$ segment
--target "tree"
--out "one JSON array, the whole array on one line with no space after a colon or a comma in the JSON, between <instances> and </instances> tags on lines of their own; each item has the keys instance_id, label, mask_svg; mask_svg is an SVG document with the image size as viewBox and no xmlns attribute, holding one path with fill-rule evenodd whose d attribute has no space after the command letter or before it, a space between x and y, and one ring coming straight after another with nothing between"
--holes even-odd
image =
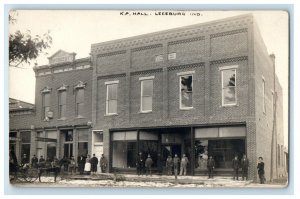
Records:
<instances>
[{"instance_id":1,"label":"tree","mask_svg":"<svg viewBox=\"0 0 300 199\"><path fill-rule=\"evenodd\" d=\"M26 32L22 32L19 30L15 31L17 32L11 33L9 35L9 63L10 67L19 67L21 63L25 63L30 64L30 61L34 60L42 53L47 49L51 47L52 42L52 38L49 33L51 33L49 31L41 36L39 35L32 36L30 31L28 29ZM17 12L15 11L11 11L9 15L9 21L10 25L14 25L17 21L16 16L17 16Z\"/></svg>"}]
</instances>

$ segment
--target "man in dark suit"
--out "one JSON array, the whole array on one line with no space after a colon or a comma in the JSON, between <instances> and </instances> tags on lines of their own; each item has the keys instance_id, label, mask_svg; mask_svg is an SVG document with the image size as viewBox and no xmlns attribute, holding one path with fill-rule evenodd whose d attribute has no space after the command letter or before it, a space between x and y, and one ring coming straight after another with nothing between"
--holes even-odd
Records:
<instances>
[{"instance_id":1,"label":"man in dark suit","mask_svg":"<svg viewBox=\"0 0 300 199\"><path fill-rule=\"evenodd\" d=\"M232 167L234 172L233 175L233 180L236 180L234 179L238 180L238 176L239 166L239 162L238 157L236 154L234 158L232 161Z\"/></svg>"},{"instance_id":2,"label":"man in dark suit","mask_svg":"<svg viewBox=\"0 0 300 199\"><path fill-rule=\"evenodd\" d=\"M263 158L261 157L259 157L257 167L259 177L260 181L260 184L264 184L265 183L265 179L264 174L265 173L264 170L264 165Z\"/></svg>"},{"instance_id":3,"label":"man in dark suit","mask_svg":"<svg viewBox=\"0 0 300 199\"><path fill-rule=\"evenodd\" d=\"M248 173L249 161L244 153L242 160L241 161L242 175L242 179L243 181L245 177L247 181L248 179Z\"/></svg>"},{"instance_id":4,"label":"man in dark suit","mask_svg":"<svg viewBox=\"0 0 300 199\"><path fill-rule=\"evenodd\" d=\"M215 162L212 156L209 156L209 158L207 162L207 166L209 177L207 178L213 178L213 171L215 167Z\"/></svg>"}]
</instances>

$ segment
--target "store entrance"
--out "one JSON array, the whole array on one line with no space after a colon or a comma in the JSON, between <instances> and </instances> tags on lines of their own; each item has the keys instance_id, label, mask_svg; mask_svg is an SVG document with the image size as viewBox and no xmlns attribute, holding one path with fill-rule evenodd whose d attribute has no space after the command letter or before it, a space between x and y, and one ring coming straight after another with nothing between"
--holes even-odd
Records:
<instances>
[{"instance_id":1,"label":"store entrance","mask_svg":"<svg viewBox=\"0 0 300 199\"><path fill-rule=\"evenodd\" d=\"M162 147L163 161L164 159L165 161L170 154L173 159L175 154L177 154L178 157L181 157L181 144L175 144L171 145L163 145Z\"/></svg>"}]
</instances>

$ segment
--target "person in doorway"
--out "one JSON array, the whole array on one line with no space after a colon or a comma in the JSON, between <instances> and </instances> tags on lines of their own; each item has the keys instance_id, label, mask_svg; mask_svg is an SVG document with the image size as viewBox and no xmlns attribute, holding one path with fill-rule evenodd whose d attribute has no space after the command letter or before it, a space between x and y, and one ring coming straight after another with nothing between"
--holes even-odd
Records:
<instances>
[{"instance_id":1,"label":"person in doorway","mask_svg":"<svg viewBox=\"0 0 300 199\"><path fill-rule=\"evenodd\" d=\"M69 167L69 173L70 171L72 175L74 171L75 174L76 170L76 163L74 157L75 156L71 156Z\"/></svg>"},{"instance_id":2,"label":"person in doorway","mask_svg":"<svg viewBox=\"0 0 300 199\"><path fill-rule=\"evenodd\" d=\"M153 161L149 153L148 156L145 162L146 174L146 175L150 174L151 177L152 175L151 169L153 162Z\"/></svg>"},{"instance_id":3,"label":"person in doorway","mask_svg":"<svg viewBox=\"0 0 300 199\"><path fill-rule=\"evenodd\" d=\"M78 159L78 169L81 176L84 172L85 162L85 158L81 155Z\"/></svg>"},{"instance_id":4,"label":"person in doorway","mask_svg":"<svg viewBox=\"0 0 300 199\"><path fill-rule=\"evenodd\" d=\"M98 159L95 155L94 153L93 156L91 159L91 173L94 174L97 172Z\"/></svg>"},{"instance_id":5,"label":"person in doorway","mask_svg":"<svg viewBox=\"0 0 300 199\"><path fill-rule=\"evenodd\" d=\"M60 164L61 164L62 167L63 165L63 169L66 173L68 170L69 162L69 158L68 160L67 156L64 156L61 160Z\"/></svg>"},{"instance_id":6,"label":"person in doorway","mask_svg":"<svg viewBox=\"0 0 300 199\"><path fill-rule=\"evenodd\" d=\"M174 171L175 179L177 179L178 171L179 163L180 161L177 155L178 154L175 154L173 160L173 165Z\"/></svg>"},{"instance_id":7,"label":"person in doorway","mask_svg":"<svg viewBox=\"0 0 300 199\"><path fill-rule=\"evenodd\" d=\"M238 180L238 176L239 166L239 162L238 157L236 154L233 160L232 159L232 163L233 173L234 171L233 176L233 180L236 180L234 179Z\"/></svg>"},{"instance_id":8,"label":"person in doorway","mask_svg":"<svg viewBox=\"0 0 300 199\"><path fill-rule=\"evenodd\" d=\"M180 166L180 175L186 175L187 165L189 163L188 159L184 153L181 159Z\"/></svg>"},{"instance_id":9,"label":"person in doorway","mask_svg":"<svg viewBox=\"0 0 300 199\"><path fill-rule=\"evenodd\" d=\"M91 169L91 165L90 161L91 161L90 155L87 155L86 161L85 162L84 171L89 175L90 175Z\"/></svg>"},{"instance_id":10,"label":"person in doorway","mask_svg":"<svg viewBox=\"0 0 300 199\"><path fill-rule=\"evenodd\" d=\"M160 153L157 154L157 159L156 164L157 162L156 166L157 164L157 171L158 175L161 175L163 171L163 163L162 158Z\"/></svg>"},{"instance_id":11,"label":"person in doorway","mask_svg":"<svg viewBox=\"0 0 300 199\"><path fill-rule=\"evenodd\" d=\"M172 175L173 161L172 157L170 156L172 155L169 155L166 161L166 163L167 175Z\"/></svg>"},{"instance_id":12,"label":"person in doorway","mask_svg":"<svg viewBox=\"0 0 300 199\"><path fill-rule=\"evenodd\" d=\"M264 172L265 174L264 169L264 165L263 158L261 157L259 157L258 160L257 168L260 181L260 184L264 184L265 183L265 179Z\"/></svg>"},{"instance_id":13,"label":"person in doorway","mask_svg":"<svg viewBox=\"0 0 300 199\"><path fill-rule=\"evenodd\" d=\"M108 162L105 156L103 155L105 154L102 154L100 159L100 163L101 171L102 173L106 173L106 169L107 169Z\"/></svg>"},{"instance_id":14,"label":"person in doorway","mask_svg":"<svg viewBox=\"0 0 300 199\"><path fill-rule=\"evenodd\" d=\"M207 166L208 172L209 177L207 178L213 178L214 176L213 175L213 171L215 167L215 162L212 156L209 156L209 158L207 162Z\"/></svg>"},{"instance_id":15,"label":"person in doorway","mask_svg":"<svg viewBox=\"0 0 300 199\"><path fill-rule=\"evenodd\" d=\"M139 152L136 163L137 171L137 175L142 175L144 172L144 161L142 156L142 152Z\"/></svg>"},{"instance_id":16,"label":"person in doorway","mask_svg":"<svg viewBox=\"0 0 300 199\"><path fill-rule=\"evenodd\" d=\"M244 179L248 180L248 173L249 161L244 153L242 160L241 161L242 176L242 180L244 180Z\"/></svg>"},{"instance_id":17,"label":"person in doorway","mask_svg":"<svg viewBox=\"0 0 300 199\"><path fill-rule=\"evenodd\" d=\"M38 164L38 159L34 154L31 160L31 165L33 168L37 168Z\"/></svg>"}]
</instances>

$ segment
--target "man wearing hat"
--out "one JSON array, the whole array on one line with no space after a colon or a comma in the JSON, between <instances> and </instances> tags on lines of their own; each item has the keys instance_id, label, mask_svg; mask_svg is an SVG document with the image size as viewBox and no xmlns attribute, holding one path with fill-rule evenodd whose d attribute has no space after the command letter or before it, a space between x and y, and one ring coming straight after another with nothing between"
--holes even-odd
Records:
<instances>
[{"instance_id":1,"label":"man wearing hat","mask_svg":"<svg viewBox=\"0 0 300 199\"><path fill-rule=\"evenodd\" d=\"M149 153L148 156L145 162L146 171L146 175L150 174L150 177L152 175L151 171L151 167L153 163L153 161Z\"/></svg>"}]
</instances>

